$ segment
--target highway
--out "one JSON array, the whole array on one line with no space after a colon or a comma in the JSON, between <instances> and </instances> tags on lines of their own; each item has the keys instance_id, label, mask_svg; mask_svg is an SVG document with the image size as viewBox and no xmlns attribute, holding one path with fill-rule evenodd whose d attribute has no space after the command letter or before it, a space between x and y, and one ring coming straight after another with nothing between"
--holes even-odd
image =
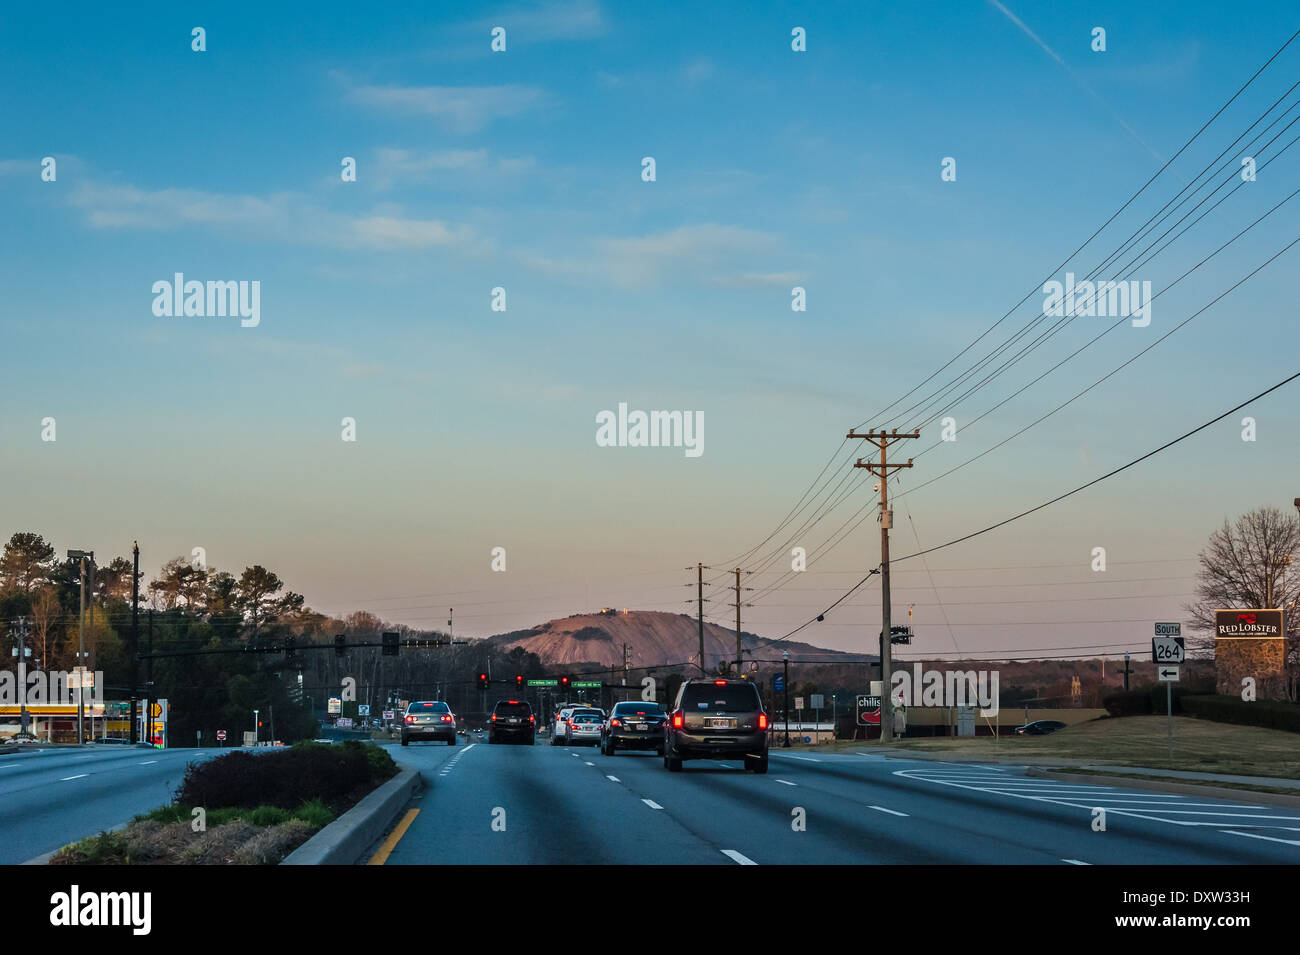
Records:
<instances>
[{"instance_id":1,"label":"highway","mask_svg":"<svg viewBox=\"0 0 1300 955\"><path fill-rule=\"evenodd\" d=\"M82 838L127 822L135 815L170 802L190 762L220 755L217 749L154 749L124 745L98 745L21 752L0 756L0 864L18 864Z\"/></svg>"},{"instance_id":2,"label":"highway","mask_svg":"<svg viewBox=\"0 0 1300 955\"><path fill-rule=\"evenodd\" d=\"M385 864L911 864L1158 865L1293 864L1300 861L1300 810L1202 797L1028 778L1022 768L888 758L873 753L829 754L773 751L767 775L746 774L735 763L689 762L681 774L669 774L654 753L623 753L607 758L591 747L490 745L471 739L469 745L417 744L393 750L396 759L421 771L426 786L407 807L418 811ZM1095 808L1106 809L1105 831L1093 831Z\"/></svg>"}]
</instances>

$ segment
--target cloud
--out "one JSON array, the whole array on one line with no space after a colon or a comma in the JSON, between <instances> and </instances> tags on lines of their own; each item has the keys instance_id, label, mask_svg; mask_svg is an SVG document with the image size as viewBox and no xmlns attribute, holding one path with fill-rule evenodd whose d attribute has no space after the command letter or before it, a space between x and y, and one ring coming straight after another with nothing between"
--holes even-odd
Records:
<instances>
[{"instance_id":1,"label":"cloud","mask_svg":"<svg viewBox=\"0 0 1300 955\"><path fill-rule=\"evenodd\" d=\"M531 170L537 165L532 157L493 158L486 149L449 149L420 153L402 149L382 148L377 151L374 164L373 179L378 189L389 189L396 179L404 183L422 181L437 174L491 175L494 180L499 176L517 175Z\"/></svg>"},{"instance_id":2,"label":"cloud","mask_svg":"<svg viewBox=\"0 0 1300 955\"><path fill-rule=\"evenodd\" d=\"M777 239L770 234L733 226L714 224L700 224L637 237L601 238L589 243L586 252L575 256L556 258L529 254L524 256L524 264L553 277L588 282L595 276L624 287L645 287L666 279L691 281L698 284L743 287L779 285L798 276L796 272L767 272L754 269L753 262L758 257L780 257Z\"/></svg>"},{"instance_id":3,"label":"cloud","mask_svg":"<svg viewBox=\"0 0 1300 955\"><path fill-rule=\"evenodd\" d=\"M561 40L577 40L594 39L605 35L609 28L601 5L595 0L551 0L543 3L508 8L489 18L477 22L474 27L485 31L494 26L506 27L508 44Z\"/></svg>"},{"instance_id":4,"label":"cloud","mask_svg":"<svg viewBox=\"0 0 1300 955\"><path fill-rule=\"evenodd\" d=\"M107 185L82 180L70 196L70 204L83 210L88 224L95 228L168 230L191 226L213 227L259 239L270 239L314 245L323 244L346 248L413 249L473 242L472 229L435 220L402 217L399 207L385 206L382 211L361 215L345 214L321 208L293 193L277 193L267 197L214 193L188 189L144 190L133 186Z\"/></svg>"},{"instance_id":5,"label":"cloud","mask_svg":"<svg viewBox=\"0 0 1300 955\"><path fill-rule=\"evenodd\" d=\"M551 99L542 89L519 85L503 85L480 87L421 86L362 86L352 88L347 94L349 99L369 108L382 111L435 117L447 130L463 133L474 133L497 119L517 116L531 109L546 107Z\"/></svg>"}]
</instances>

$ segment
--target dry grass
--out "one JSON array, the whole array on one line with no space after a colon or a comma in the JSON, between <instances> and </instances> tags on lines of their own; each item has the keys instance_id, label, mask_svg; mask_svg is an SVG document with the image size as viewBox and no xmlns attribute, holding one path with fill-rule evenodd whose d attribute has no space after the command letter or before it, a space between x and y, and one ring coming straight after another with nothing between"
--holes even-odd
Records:
<instances>
[{"instance_id":1,"label":"dry grass","mask_svg":"<svg viewBox=\"0 0 1300 955\"><path fill-rule=\"evenodd\" d=\"M1113 765L1300 779L1300 735L1284 731L1180 717L1173 718L1175 745L1170 759L1165 716L1136 716L1098 720L1069 727L1041 737L911 738L891 744L887 750L902 755L912 752L989 761L1003 759L1026 765ZM861 741L800 748L802 750L883 752L886 748L874 741Z\"/></svg>"},{"instance_id":2,"label":"dry grass","mask_svg":"<svg viewBox=\"0 0 1300 955\"><path fill-rule=\"evenodd\" d=\"M275 864L306 841L318 828L298 819L272 826L260 826L238 819L200 832L193 832L189 822L164 823L153 820L136 821L119 832L101 834L64 848L51 860L51 864L224 865L254 865Z\"/></svg>"}]
</instances>

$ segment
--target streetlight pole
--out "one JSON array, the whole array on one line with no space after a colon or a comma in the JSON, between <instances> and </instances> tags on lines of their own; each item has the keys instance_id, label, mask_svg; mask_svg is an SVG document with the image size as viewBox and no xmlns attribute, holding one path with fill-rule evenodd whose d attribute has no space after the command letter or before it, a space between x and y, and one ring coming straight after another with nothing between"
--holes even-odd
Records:
<instances>
[{"instance_id":1,"label":"streetlight pole","mask_svg":"<svg viewBox=\"0 0 1300 955\"><path fill-rule=\"evenodd\" d=\"M784 739L783 748L789 748L791 745L789 734L789 682L788 659L788 651L783 651L783 659L784 675L783 679L784 697L784 712L783 719L785 732Z\"/></svg>"},{"instance_id":2,"label":"streetlight pole","mask_svg":"<svg viewBox=\"0 0 1300 955\"><path fill-rule=\"evenodd\" d=\"M70 549L66 553L69 560L78 560L80 568L79 638L77 660L78 744L84 743L84 685L86 673L84 663L84 644L86 599L86 560L90 558L93 568L93 551Z\"/></svg>"},{"instance_id":3,"label":"streetlight pole","mask_svg":"<svg viewBox=\"0 0 1300 955\"><path fill-rule=\"evenodd\" d=\"M259 719L259 710L254 708L254 747L256 747L258 741L259 735L260 720Z\"/></svg>"}]
</instances>

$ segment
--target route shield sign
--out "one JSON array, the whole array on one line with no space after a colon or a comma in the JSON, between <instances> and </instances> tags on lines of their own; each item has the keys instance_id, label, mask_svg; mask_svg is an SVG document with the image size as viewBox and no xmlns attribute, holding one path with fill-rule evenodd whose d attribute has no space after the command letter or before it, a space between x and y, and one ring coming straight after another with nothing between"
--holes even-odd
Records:
<instances>
[{"instance_id":1,"label":"route shield sign","mask_svg":"<svg viewBox=\"0 0 1300 955\"><path fill-rule=\"evenodd\" d=\"M1152 660L1159 665L1173 664L1179 665L1185 662L1185 652L1184 639L1180 636L1155 636L1152 641Z\"/></svg>"}]
</instances>

